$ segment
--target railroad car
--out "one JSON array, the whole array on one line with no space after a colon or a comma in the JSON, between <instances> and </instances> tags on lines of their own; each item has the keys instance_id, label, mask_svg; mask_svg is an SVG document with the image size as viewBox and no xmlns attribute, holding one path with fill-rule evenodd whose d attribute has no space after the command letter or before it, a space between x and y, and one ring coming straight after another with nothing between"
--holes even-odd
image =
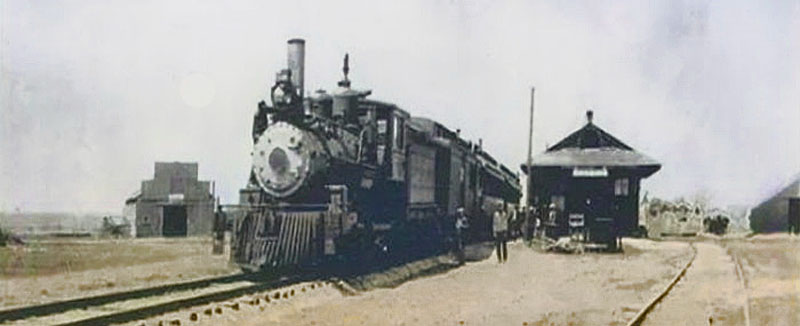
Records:
<instances>
[{"instance_id":1,"label":"railroad car","mask_svg":"<svg viewBox=\"0 0 800 326\"><path fill-rule=\"evenodd\" d=\"M710 233L721 235L725 233L731 220L730 213L724 211L716 208L708 210L699 205L680 200L673 202L657 199L643 201L641 208L641 214L644 218L647 237L685 236L683 237L696 236L701 233Z\"/></svg>"},{"instance_id":2,"label":"railroad car","mask_svg":"<svg viewBox=\"0 0 800 326\"><path fill-rule=\"evenodd\" d=\"M350 88L348 56L344 57L343 78L334 92L316 91L310 96L304 96L304 73L305 41L300 39L288 40L288 68L278 72L275 83L270 90L271 105L260 101L253 122L252 166L247 186L240 191L240 202L233 233L232 260L246 270L266 270L323 264L327 262L359 262L389 259L411 259L444 250L453 231L454 217L458 208L462 208L470 220L469 238L475 241L489 238L491 227L491 214L505 205L518 203L521 193L518 175L499 163L483 149L481 142L474 143L461 138L459 130L454 131L431 119L413 116L395 104L369 99L370 91Z\"/></svg>"},{"instance_id":3,"label":"railroad car","mask_svg":"<svg viewBox=\"0 0 800 326\"><path fill-rule=\"evenodd\" d=\"M651 238L669 236L695 236L703 231L703 219L705 212L701 207L685 201L671 202L655 198L653 199L644 201L641 206L641 215L647 231L647 236Z\"/></svg>"}]
</instances>

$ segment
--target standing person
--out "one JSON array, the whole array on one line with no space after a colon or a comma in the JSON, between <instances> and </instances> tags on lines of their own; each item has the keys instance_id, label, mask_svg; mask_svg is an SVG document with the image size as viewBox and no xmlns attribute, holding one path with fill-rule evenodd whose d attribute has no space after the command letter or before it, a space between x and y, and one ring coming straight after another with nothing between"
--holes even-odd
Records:
<instances>
[{"instance_id":1,"label":"standing person","mask_svg":"<svg viewBox=\"0 0 800 326\"><path fill-rule=\"evenodd\" d=\"M533 216L535 224L534 227L534 237L538 238L542 238L543 236L542 219L542 210L538 207L534 207L530 209Z\"/></svg>"},{"instance_id":2,"label":"standing person","mask_svg":"<svg viewBox=\"0 0 800 326\"><path fill-rule=\"evenodd\" d=\"M531 239L532 221L532 217L528 210L524 207L520 207L520 211L518 215L522 217L522 222L521 231L524 242L527 244L529 243Z\"/></svg>"},{"instance_id":3,"label":"standing person","mask_svg":"<svg viewBox=\"0 0 800 326\"><path fill-rule=\"evenodd\" d=\"M525 226L523 230L524 239L526 243L530 244L531 240L535 236L538 225L536 206L531 206L524 212L525 222Z\"/></svg>"},{"instance_id":4,"label":"standing person","mask_svg":"<svg viewBox=\"0 0 800 326\"><path fill-rule=\"evenodd\" d=\"M501 263L505 262L507 259L507 247L506 240L507 242L508 219L505 207L507 205L503 204L503 209L499 209L494 212L493 219L493 227L495 242L495 246L497 254L498 262Z\"/></svg>"},{"instance_id":5,"label":"standing person","mask_svg":"<svg viewBox=\"0 0 800 326\"><path fill-rule=\"evenodd\" d=\"M463 264L465 260L465 255L464 250L465 246L467 229L469 228L469 221L464 211L463 207L458 207L456 214L455 224L456 238L456 257L458 261L459 265Z\"/></svg>"},{"instance_id":6,"label":"standing person","mask_svg":"<svg viewBox=\"0 0 800 326\"><path fill-rule=\"evenodd\" d=\"M512 205L506 210L507 214L507 221L508 228L507 240L513 240L517 238L520 234L521 230L520 225L520 219L518 218L517 211Z\"/></svg>"},{"instance_id":7,"label":"standing person","mask_svg":"<svg viewBox=\"0 0 800 326\"><path fill-rule=\"evenodd\" d=\"M555 225L556 225L557 217L557 213L558 215L557 209L555 203L551 203L548 207L548 224Z\"/></svg>"},{"instance_id":8,"label":"standing person","mask_svg":"<svg viewBox=\"0 0 800 326\"><path fill-rule=\"evenodd\" d=\"M544 228L545 229L543 234L547 237L549 232L556 232L557 235L558 223L558 211L557 207L555 203L550 203L548 207L547 214L547 221Z\"/></svg>"},{"instance_id":9,"label":"standing person","mask_svg":"<svg viewBox=\"0 0 800 326\"><path fill-rule=\"evenodd\" d=\"M227 222L227 217L223 210L221 205L219 204L215 215L214 228L214 239L212 251L213 254L224 254L224 241Z\"/></svg>"}]
</instances>

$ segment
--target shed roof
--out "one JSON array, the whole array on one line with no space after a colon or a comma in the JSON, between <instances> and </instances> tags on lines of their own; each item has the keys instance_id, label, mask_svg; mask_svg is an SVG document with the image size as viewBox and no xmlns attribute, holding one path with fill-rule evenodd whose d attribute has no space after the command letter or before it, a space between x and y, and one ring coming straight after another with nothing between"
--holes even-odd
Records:
<instances>
[{"instance_id":1,"label":"shed roof","mask_svg":"<svg viewBox=\"0 0 800 326\"><path fill-rule=\"evenodd\" d=\"M761 201L758 205L759 206L763 205L771 201L780 200L784 200L790 198L800 198L800 173L798 173L789 180L788 184L785 184L772 193L766 198Z\"/></svg>"},{"instance_id":2,"label":"shed roof","mask_svg":"<svg viewBox=\"0 0 800 326\"><path fill-rule=\"evenodd\" d=\"M125 203L126 205L134 203L138 201L141 197L142 196L141 189L139 189L126 198Z\"/></svg>"},{"instance_id":3,"label":"shed roof","mask_svg":"<svg viewBox=\"0 0 800 326\"><path fill-rule=\"evenodd\" d=\"M618 166L620 167L655 166L660 167L660 164L653 159L641 153L631 150L626 150L610 147L604 147L600 148L589 148L585 149L573 148L567 148L559 150L546 152L534 157L531 163L535 166Z\"/></svg>"}]
</instances>

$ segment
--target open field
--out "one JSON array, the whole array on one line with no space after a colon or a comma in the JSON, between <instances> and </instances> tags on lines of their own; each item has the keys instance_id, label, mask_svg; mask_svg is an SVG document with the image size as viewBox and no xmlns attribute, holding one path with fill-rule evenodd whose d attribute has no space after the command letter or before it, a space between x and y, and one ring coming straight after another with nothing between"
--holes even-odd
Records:
<instances>
[{"instance_id":1,"label":"open field","mask_svg":"<svg viewBox=\"0 0 800 326\"><path fill-rule=\"evenodd\" d=\"M211 256L211 238L158 239L97 240L93 239L58 239L29 241L26 245L0 248L0 307L28 305L157 285L232 273L238 270L228 265L227 255Z\"/></svg>"}]
</instances>

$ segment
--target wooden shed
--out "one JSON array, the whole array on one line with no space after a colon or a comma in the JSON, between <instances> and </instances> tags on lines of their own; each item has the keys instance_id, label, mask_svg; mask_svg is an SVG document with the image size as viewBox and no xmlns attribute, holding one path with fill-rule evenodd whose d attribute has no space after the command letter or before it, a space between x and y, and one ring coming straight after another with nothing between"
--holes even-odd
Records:
<instances>
[{"instance_id":1,"label":"wooden shed","mask_svg":"<svg viewBox=\"0 0 800 326\"><path fill-rule=\"evenodd\" d=\"M563 236L571 236L585 242L600 244L611 250L618 248L620 238L638 229L640 180L653 174L660 169L661 165L651 158L635 150L594 124L592 111L587 111L587 124L542 153L533 157L531 165L532 179L528 195L529 205L539 206L541 212L547 212L553 205L556 213L554 219L550 219L547 213L542 214L546 236L556 239ZM523 163L522 170L527 173L527 165Z\"/></svg>"},{"instance_id":2,"label":"wooden shed","mask_svg":"<svg viewBox=\"0 0 800 326\"><path fill-rule=\"evenodd\" d=\"M796 233L800 233L800 173L791 180L791 182L776 193L768 197L752 209L749 217L750 227L754 232L759 233L784 232L785 231Z\"/></svg>"},{"instance_id":3,"label":"wooden shed","mask_svg":"<svg viewBox=\"0 0 800 326\"><path fill-rule=\"evenodd\" d=\"M133 216L136 237L149 237L160 236L173 237L203 235L211 235L214 218L214 199L211 189L211 182L198 180L198 163L164 162L155 162L154 179L142 181L140 190L126 200L125 215Z\"/></svg>"}]
</instances>

